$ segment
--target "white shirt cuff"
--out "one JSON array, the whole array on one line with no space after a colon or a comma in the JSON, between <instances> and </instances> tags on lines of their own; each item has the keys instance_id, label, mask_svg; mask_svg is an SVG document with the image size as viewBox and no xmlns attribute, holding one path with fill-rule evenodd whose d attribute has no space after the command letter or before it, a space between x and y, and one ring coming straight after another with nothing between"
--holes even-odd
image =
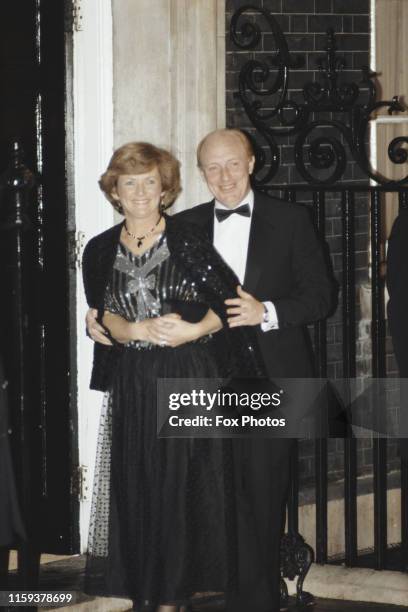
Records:
<instances>
[{"instance_id":1,"label":"white shirt cuff","mask_svg":"<svg viewBox=\"0 0 408 612\"><path fill-rule=\"evenodd\" d=\"M269 331L275 329L279 329L279 325L278 320L276 309L273 303L269 301L263 302L263 303L267 311L269 320L266 322L261 323L261 328L263 332Z\"/></svg>"}]
</instances>

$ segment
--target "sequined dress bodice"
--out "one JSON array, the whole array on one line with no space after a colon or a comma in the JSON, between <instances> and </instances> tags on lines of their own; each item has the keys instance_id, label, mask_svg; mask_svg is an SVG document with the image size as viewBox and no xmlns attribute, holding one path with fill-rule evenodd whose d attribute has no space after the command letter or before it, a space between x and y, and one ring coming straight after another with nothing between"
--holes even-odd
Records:
<instances>
[{"instance_id":1,"label":"sequined dress bodice","mask_svg":"<svg viewBox=\"0 0 408 612\"><path fill-rule=\"evenodd\" d=\"M140 256L133 254L122 242L118 243L116 256L110 280L106 289L104 304L105 310L120 315L129 321L141 321L145 319L160 316L174 311L173 304L179 302L202 303L202 298L196 288L194 283L187 279L183 273L176 265L168 249L165 233L163 233L153 245ZM146 342L133 341L125 345L135 348L148 348L153 346Z\"/></svg>"}]
</instances>

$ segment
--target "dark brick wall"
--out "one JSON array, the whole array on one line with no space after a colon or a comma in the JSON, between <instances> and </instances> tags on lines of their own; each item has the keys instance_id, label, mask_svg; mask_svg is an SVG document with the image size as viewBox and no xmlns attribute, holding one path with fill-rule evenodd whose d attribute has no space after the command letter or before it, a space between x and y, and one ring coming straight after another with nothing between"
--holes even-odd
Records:
<instances>
[{"instance_id":1,"label":"dark brick wall","mask_svg":"<svg viewBox=\"0 0 408 612\"><path fill-rule=\"evenodd\" d=\"M265 60L273 55L275 50L274 38L264 17L256 10L245 13L250 15L250 20L261 27L262 39L255 51L240 51L232 42L229 35L230 19L235 10L247 4L270 11L278 21L285 35L290 51L296 55L305 55L304 66L290 72L289 99L303 101L302 88L306 82L318 79L317 59L323 57L327 39L326 30L331 27L336 31L339 54L345 58L346 66L341 78L346 82L352 81L359 82L361 78L361 66L369 64L370 31L369 0L254 0L247 2L240 0L226 0L226 42L227 126L243 128L252 133L260 145L264 146L254 130L239 101L233 96L238 87L238 76L241 68L248 59ZM369 374L371 369L369 331L361 321L360 301L361 287L368 282L368 250L369 204L366 194L356 197L355 210L356 218L355 255L356 259L357 351L358 367L360 375ZM338 193L328 193L326 208L326 238L330 249L333 266L337 279L341 282L342 270L341 204ZM339 378L343 377L342 354L342 310L340 305L328 322L328 377ZM285 137L281 142L280 148L282 164L273 182L287 184L304 182L294 166L293 139ZM314 478L313 442L305 441L300 443L300 479L305 484ZM343 442L339 440L329 440L329 477L333 479L342 478L343 452ZM370 440L358 440L358 469L360 475L372 470L372 450ZM349 158L344 178L348 183L364 179L364 175L353 160ZM389 446L389 470L398 467L397 446L392 442ZM388 343L388 363L390 371L395 373L395 366L390 345ZM311 201L311 194L301 193L301 200L306 203ZM336 118L344 120L340 113Z\"/></svg>"},{"instance_id":2,"label":"dark brick wall","mask_svg":"<svg viewBox=\"0 0 408 612\"><path fill-rule=\"evenodd\" d=\"M358 0L351 2L344 0L256 0L252 2L246 2L242 0L226 0L227 18L227 42L226 65L227 100L227 124L231 127L250 127L244 112L236 102L233 95L237 88L237 79L240 68L249 58L263 60L272 54L275 49L274 38L268 27L264 17L254 11L250 19L260 25L263 33L261 43L254 52L239 51L233 44L228 33L230 19L235 9L248 4L268 10L276 18L284 33L290 50L294 53L304 55L306 61L303 67L291 70L289 97L294 100L301 99L301 90L306 81L316 80L318 68L315 61L324 54L326 43L326 30L331 27L336 31L339 50L346 61L346 67L344 71L344 80L360 80L360 67L369 64L370 27L369 20L369 0ZM283 166L290 166L291 170L277 177L277 182L286 178L288 182L297 178L292 165L284 151L282 157L286 160ZM362 175L354 175L351 169L347 179L362 178Z\"/></svg>"}]
</instances>

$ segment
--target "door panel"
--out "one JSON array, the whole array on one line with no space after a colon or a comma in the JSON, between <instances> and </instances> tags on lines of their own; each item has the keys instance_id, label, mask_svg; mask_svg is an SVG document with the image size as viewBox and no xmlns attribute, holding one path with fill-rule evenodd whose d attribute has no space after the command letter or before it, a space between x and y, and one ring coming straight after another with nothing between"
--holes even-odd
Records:
<instances>
[{"instance_id":1,"label":"door panel","mask_svg":"<svg viewBox=\"0 0 408 612\"><path fill-rule=\"evenodd\" d=\"M28 452L30 471L30 509L26 517L31 535L38 543L42 551L60 553L76 552L78 548L78 505L72 481L76 459L76 373L72 366L75 362L75 301L69 298L74 294L73 282L74 274L69 270L68 235L67 229L72 213L68 206L67 194L66 129L70 118L65 115L67 84L66 78L67 52L71 35L65 31L69 9L66 3L53 0L15 0L4 5L0 27L0 69L3 85L0 100L0 171L4 172L10 159L10 140L18 134L25 151L25 163L37 176L37 188L31 193L27 210L30 226L24 234L24 273L23 280L26 339L24 360L26 375L24 416L29 426ZM5 354L7 375L10 382L11 420L14 425L13 448L17 469L21 469L19 427L15 363L16 348L12 335L12 300L10 285L1 306L2 350ZM14 272L10 266L14 244L12 231L1 231L2 253L1 266L6 283ZM7 210L4 190L0 205L0 220Z\"/></svg>"}]
</instances>

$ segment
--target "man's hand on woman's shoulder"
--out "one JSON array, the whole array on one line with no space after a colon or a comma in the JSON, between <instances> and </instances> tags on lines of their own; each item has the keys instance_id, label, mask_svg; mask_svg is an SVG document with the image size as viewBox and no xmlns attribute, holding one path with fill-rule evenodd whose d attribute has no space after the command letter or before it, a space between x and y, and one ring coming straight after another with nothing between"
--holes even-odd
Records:
<instances>
[{"instance_id":1,"label":"man's hand on woman's shoulder","mask_svg":"<svg viewBox=\"0 0 408 612\"><path fill-rule=\"evenodd\" d=\"M85 320L86 324L87 331L89 336L93 341L98 342L104 345L112 346L112 343L106 335L106 331L103 326L98 323L97 318L98 313L97 309L90 308L87 312Z\"/></svg>"}]
</instances>

